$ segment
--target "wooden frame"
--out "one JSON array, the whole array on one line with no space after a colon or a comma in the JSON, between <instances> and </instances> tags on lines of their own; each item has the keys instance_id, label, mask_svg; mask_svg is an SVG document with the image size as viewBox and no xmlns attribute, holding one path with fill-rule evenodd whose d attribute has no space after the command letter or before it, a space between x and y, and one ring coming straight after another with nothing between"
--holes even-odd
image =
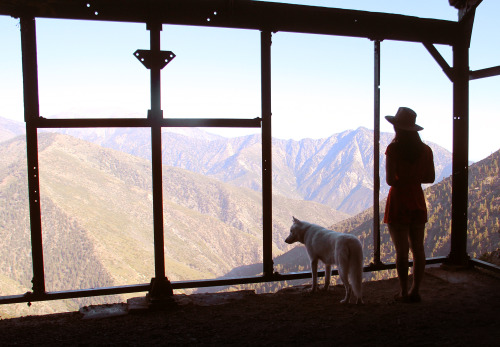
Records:
<instances>
[{"instance_id":1,"label":"wooden frame","mask_svg":"<svg viewBox=\"0 0 500 347\"><path fill-rule=\"evenodd\" d=\"M273 272L272 240L271 73L271 33L279 31L369 38L375 42L375 100L374 104L375 148L377 158L380 127L380 43L384 40L419 42L425 46L453 83L453 167L451 253L448 257L427 259L427 263L448 263L454 265L465 265L469 260L466 250L467 237L468 105L468 79L499 75L499 67L473 72L468 71L468 50L475 8L471 9L457 22L419 18L399 15L244 0L149 0L58 0L42 1L19 0L0 2L0 14L21 18L21 32L28 175L33 266L33 292L0 298L0 304L149 291L152 300L162 300L171 296L174 289L287 280L310 277L308 272L281 275ZM76 127L150 127L152 136L153 188L153 202L155 253L155 276L150 283L107 288L88 289L49 293L45 289L38 170L38 148L37 130L41 128L71 128ZM218 280L188 281L170 283L165 274L163 243L163 215L161 157L161 127L245 127L262 128L263 224L263 276ZM153 59L151 70L151 107L145 119L45 119L40 117L38 106L38 83L36 41L36 18L53 18L146 23L150 34L151 47L149 53ZM261 82L262 104L261 116L253 119L181 119L163 118L160 100L160 66L154 63L154 57L160 54L160 32L163 24L189 25L257 30L261 32ZM374 239L375 250L373 263L364 271L375 271L395 268L394 264L381 264L380 259L380 229L378 213L379 164L377 160L374 173L375 178ZM453 67L449 67L433 44L443 44L453 47Z\"/></svg>"}]
</instances>

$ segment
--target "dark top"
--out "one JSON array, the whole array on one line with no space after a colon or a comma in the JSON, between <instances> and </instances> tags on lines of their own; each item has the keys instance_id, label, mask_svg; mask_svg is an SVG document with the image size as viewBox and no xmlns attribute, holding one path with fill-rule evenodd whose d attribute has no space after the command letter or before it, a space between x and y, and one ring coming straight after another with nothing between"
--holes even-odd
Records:
<instances>
[{"instance_id":1,"label":"dark top","mask_svg":"<svg viewBox=\"0 0 500 347\"><path fill-rule=\"evenodd\" d=\"M391 186L387 200L383 223L397 223L406 224L427 222L427 209L423 191L421 187L421 183L433 183L435 172L434 174L433 152L429 146L423 144L423 149L417 159L412 162L404 160L398 160L396 157L396 149L397 143L392 143L387 147L386 154L386 165L388 165L388 175L392 176L391 178L387 177L388 184L390 182Z\"/></svg>"}]
</instances>

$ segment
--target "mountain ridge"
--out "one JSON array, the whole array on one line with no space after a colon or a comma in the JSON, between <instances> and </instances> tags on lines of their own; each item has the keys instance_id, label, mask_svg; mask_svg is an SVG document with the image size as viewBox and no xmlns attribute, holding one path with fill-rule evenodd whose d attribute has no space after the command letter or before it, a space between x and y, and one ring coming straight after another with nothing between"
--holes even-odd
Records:
<instances>
[{"instance_id":1,"label":"mountain ridge","mask_svg":"<svg viewBox=\"0 0 500 347\"><path fill-rule=\"evenodd\" d=\"M348 214L354 215L373 205L374 170L373 131L363 127L353 130L347 130L322 139L285 140L272 138L273 193L291 198L318 202ZM182 168L238 186L260 191L262 182L261 158L262 154L260 135L256 134L231 138L214 135L197 128L164 128L162 140L162 160L165 165ZM149 129L107 128L105 129L57 129L57 132L73 136L109 148L150 160L151 156L151 143ZM436 144L428 143L433 148L437 182L451 174L451 153ZM387 133L381 133L379 158L381 177L385 169L385 159L384 152L394 135ZM387 195L390 187L381 179L380 194L381 199Z\"/></svg>"},{"instance_id":2,"label":"mountain ridge","mask_svg":"<svg viewBox=\"0 0 500 347\"><path fill-rule=\"evenodd\" d=\"M373 131L361 127L355 130L345 131L323 139L283 140L272 138L273 193L293 198L319 202L346 213L353 215L372 205L373 189ZM206 175L237 186L249 188L257 191L261 190L262 175L261 168L261 144L260 135L250 135L233 138L217 138L208 140L193 136L165 131L162 143L163 163L170 166L178 167ZM131 137L126 140L120 138L120 145L111 138L107 143L112 148L150 159L150 151L143 151L149 145L150 139ZM434 144L429 143L435 154L437 182L451 173L451 153ZM394 135L382 132L379 159L381 173L385 170L384 150ZM382 180L381 185L381 197L387 196L389 187ZM350 195L352 189L359 193ZM139 145L141 152L135 150Z\"/></svg>"}]
</instances>

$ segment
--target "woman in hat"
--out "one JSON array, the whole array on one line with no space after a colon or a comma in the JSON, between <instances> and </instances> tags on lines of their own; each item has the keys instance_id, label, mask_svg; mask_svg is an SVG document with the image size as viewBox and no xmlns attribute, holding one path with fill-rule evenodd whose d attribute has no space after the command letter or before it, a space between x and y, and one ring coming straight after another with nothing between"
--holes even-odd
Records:
<instances>
[{"instance_id":1,"label":"woman in hat","mask_svg":"<svg viewBox=\"0 0 500 347\"><path fill-rule=\"evenodd\" d=\"M387 120L393 125L396 133L394 138L387 148L386 153L386 183L391 186L387 200L384 218L384 223L388 224L389 231L396 250L396 266L400 287L400 292L396 297L396 301L411 302L420 302L419 288L424 272L426 259L424 249L424 233L427 220L427 209L421 183L433 183L435 179L435 172L433 160L433 153L430 147L423 143L417 132L424 129L415 123L416 113L408 107L400 107L395 116L386 116ZM408 256L410 248L413 255L413 284L408 291Z\"/></svg>"}]
</instances>

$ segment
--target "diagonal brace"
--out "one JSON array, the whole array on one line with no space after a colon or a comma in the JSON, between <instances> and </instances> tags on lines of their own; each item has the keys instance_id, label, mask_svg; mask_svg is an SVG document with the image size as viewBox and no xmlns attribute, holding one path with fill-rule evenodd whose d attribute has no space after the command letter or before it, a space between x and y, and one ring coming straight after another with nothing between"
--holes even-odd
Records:
<instances>
[{"instance_id":1,"label":"diagonal brace","mask_svg":"<svg viewBox=\"0 0 500 347\"><path fill-rule=\"evenodd\" d=\"M423 44L425 47L440 66L443 70L444 72L450 80L452 82L454 81L454 77L453 68L450 67L446 61L441 55L438 50L434 47L434 45L429 43L423 42Z\"/></svg>"}]
</instances>

